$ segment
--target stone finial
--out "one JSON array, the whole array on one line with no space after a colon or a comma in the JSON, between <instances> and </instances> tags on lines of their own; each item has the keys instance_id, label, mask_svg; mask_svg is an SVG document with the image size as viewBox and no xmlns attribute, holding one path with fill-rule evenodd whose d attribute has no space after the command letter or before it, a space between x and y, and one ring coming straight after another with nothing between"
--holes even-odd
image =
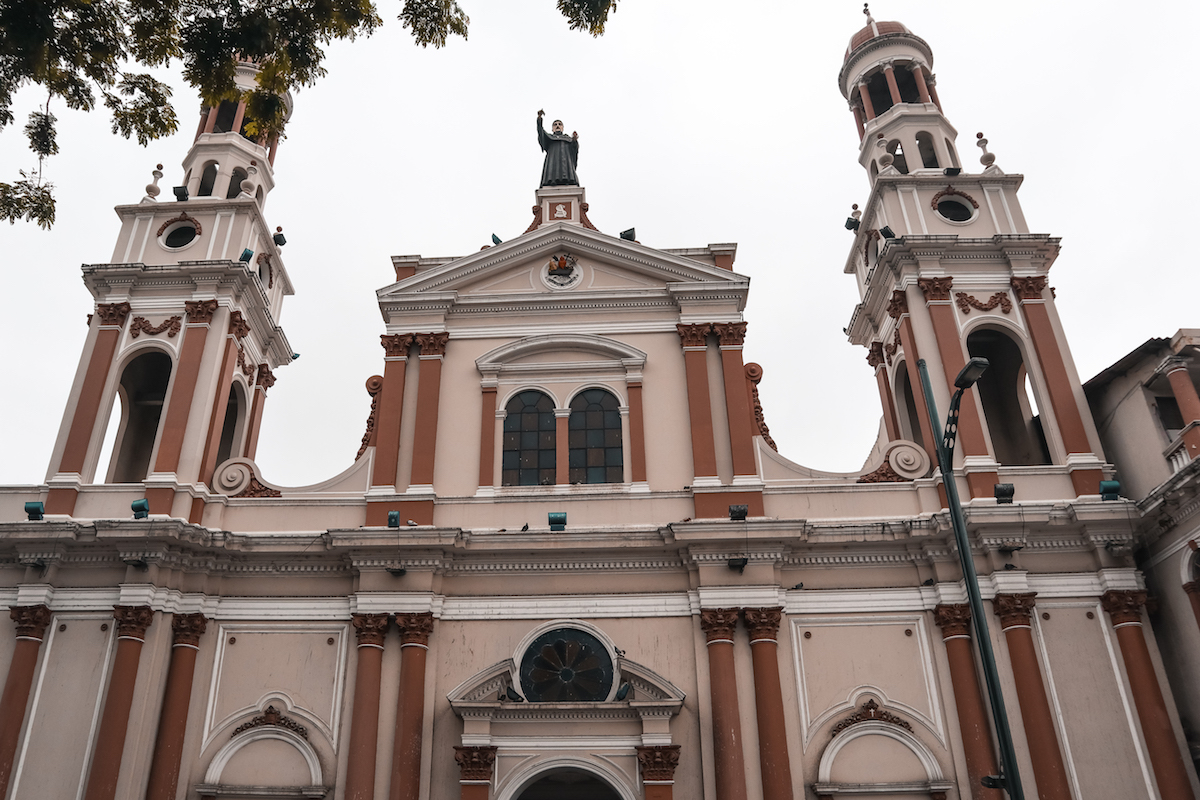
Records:
<instances>
[{"instance_id":1,"label":"stone finial","mask_svg":"<svg viewBox=\"0 0 1200 800\"><path fill-rule=\"evenodd\" d=\"M163 177L162 164L157 164L156 168L152 171L153 181L145 187L146 196L142 202L155 202L155 198L161 193L161 189L158 185L159 180Z\"/></svg>"},{"instance_id":2,"label":"stone finial","mask_svg":"<svg viewBox=\"0 0 1200 800\"><path fill-rule=\"evenodd\" d=\"M869 10L869 3L864 3L863 9L862 13L866 16L867 20L867 24L874 24L875 22Z\"/></svg>"},{"instance_id":3,"label":"stone finial","mask_svg":"<svg viewBox=\"0 0 1200 800\"><path fill-rule=\"evenodd\" d=\"M996 156L987 150L988 141L982 132L978 132L976 145L982 149L983 154L980 158L980 162L984 165L985 168L993 165L995 161Z\"/></svg>"},{"instance_id":4,"label":"stone finial","mask_svg":"<svg viewBox=\"0 0 1200 800\"><path fill-rule=\"evenodd\" d=\"M882 133L877 135L876 145L882 152L878 157L878 162L883 169L885 169L893 164L895 159L894 154L887 151L888 142L884 137Z\"/></svg>"},{"instance_id":5,"label":"stone finial","mask_svg":"<svg viewBox=\"0 0 1200 800\"><path fill-rule=\"evenodd\" d=\"M862 212L859 208L858 204L852 204L852 208L851 217L856 220L860 220L862 216Z\"/></svg>"}]
</instances>

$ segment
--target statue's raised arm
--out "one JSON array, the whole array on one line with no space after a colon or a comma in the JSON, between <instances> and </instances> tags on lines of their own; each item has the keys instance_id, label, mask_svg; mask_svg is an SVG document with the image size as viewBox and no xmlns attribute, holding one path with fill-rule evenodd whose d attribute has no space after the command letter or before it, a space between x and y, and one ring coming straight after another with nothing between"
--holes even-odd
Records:
<instances>
[{"instance_id":1,"label":"statue's raised arm","mask_svg":"<svg viewBox=\"0 0 1200 800\"><path fill-rule=\"evenodd\" d=\"M565 135L562 120L555 120L552 124L552 132L546 133L542 120L544 112L539 111L537 118L538 142L545 155L540 186L578 185L576 170L578 155L578 134Z\"/></svg>"}]
</instances>

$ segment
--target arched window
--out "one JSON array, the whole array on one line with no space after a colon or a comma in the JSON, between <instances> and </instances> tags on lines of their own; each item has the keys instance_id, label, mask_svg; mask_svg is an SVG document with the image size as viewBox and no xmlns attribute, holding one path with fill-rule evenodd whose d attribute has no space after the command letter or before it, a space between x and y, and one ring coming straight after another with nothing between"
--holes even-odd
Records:
<instances>
[{"instance_id":1,"label":"arched window","mask_svg":"<svg viewBox=\"0 0 1200 800\"><path fill-rule=\"evenodd\" d=\"M241 184L248 176L247 172L240 168L235 168L232 175L227 192L226 199L237 198L241 191Z\"/></svg>"},{"instance_id":2,"label":"arched window","mask_svg":"<svg viewBox=\"0 0 1200 800\"><path fill-rule=\"evenodd\" d=\"M920 96L916 81L910 66L897 66L894 70L894 75L901 98L901 102L905 103L920 104Z\"/></svg>"},{"instance_id":3,"label":"arched window","mask_svg":"<svg viewBox=\"0 0 1200 800\"><path fill-rule=\"evenodd\" d=\"M217 117L213 129L213 133L223 133L232 131L237 112L238 104L234 102L226 100L222 101L218 109Z\"/></svg>"},{"instance_id":4,"label":"arched window","mask_svg":"<svg viewBox=\"0 0 1200 800\"><path fill-rule=\"evenodd\" d=\"M902 364L901 368L897 370L897 380L899 392L901 425L907 429L908 439L923 447L925 446L922 433L919 415L925 410L917 408L915 397L907 370Z\"/></svg>"},{"instance_id":5,"label":"arched window","mask_svg":"<svg viewBox=\"0 0 1200 800\"><path fill-rule=\"evenodd\" d=\"M916 134L916 141L919 154L924 168L931 169L939 167L938 160L932 137L928 132L921 131Z\"/></svg>"},{"instance_id":6,"label":"arched window","mask_svg":"<svg viewBox=\"0 0 1200 800\"><path fill-rule=\"evenodd\" d=\"M905 153L899 140L891 140L887 147L887 151L894 156L893 166L902 174L908 174L909 170L906 159Z\"/></svg>"},{"instance_id":7,"label":"arched window","mask_svg":"<svg viewBox=\"0 0 1200 800\"><path fill-rule=\"evenodd\" d=\"M953 144L948 137L944 139L946 148L950 161L950 166L956 168L960 166L956 152Z\"/></svg>"},{"instance_id":8,"label":"arched window","mask_svg":"<svg viewBox=\"0 0 1200 800\"><path fill-rule=\"evenodd\" d=\"M135 483L143 481L149 472L151 454L156 438L172 367L171 358L162 352L150 351L136 357L125 368L121 377L119 395L122 407L122 420L118 437L113 448L113 463L109 470L109 481L117 483Z\"/></svg>"},{"instance_id":9,"label":"arched window","mask_svg":"<svg viewBox=\"0 0 1200 800\"><path fill-rule=\"evenodd\" d=\"M197 196L210 196L212 195L218 172L220 166L215 162L209 162L204 167L197 192Z\"/></svg>"},{"instance_id":10,"label":"arched window","mask_svg":"<svg viewBox=\"0 0 1200 800\"><path fill-rule=\"evenodd\" d=\"M556 425L553 400L541 392L530 390L519 393L508 402L503 427L502 486L554 485L556 481Z\"/></svg>"},{"instance_id":11,"label":"arched window","mask_svg":"<svg viewBox=\"0 0 1200 800\"><path fill-rule=\"evenodd\" d=\"M568 428L569 481L573 484L621 483L624 479L621 421L618 401L612 394L602 389L590 389L582 392L572 400Z\"/></svg>"},{"instance_id":12,"label":"arched window","mask_svg":"<svg viewBox=\"0 0 1200 800\"><path fill-rule=\"evenodd\" d=\"M891 94L884 72L879 70L867 81L867 88L876 117L881 116L893 106Z\"/></svg>"},{"instance_id":13,"label":"arched window","mask_svg":"<svg viewBox=\"0 0 1200 800\"><path fill-rule=\"evenodd\" d=\"M989 367L975 386L982 404L996 458L1001 465L1027 465L1050 464L1050 459L1039 410L1031 392L1020 348L1010 337L999 331L985 329L972 332L966 340L970 357L981 356L989 359Z\"/></svg>"}]
</instances>

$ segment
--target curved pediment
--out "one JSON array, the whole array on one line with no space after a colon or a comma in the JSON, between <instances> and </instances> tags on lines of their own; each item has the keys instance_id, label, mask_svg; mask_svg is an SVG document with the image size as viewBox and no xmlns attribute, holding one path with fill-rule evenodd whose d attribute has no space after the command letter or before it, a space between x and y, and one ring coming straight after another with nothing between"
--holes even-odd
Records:
<instances>
[{"instance_id":1,"label":"curved pediment","mask_svg":"<svg viewBox=\"0 0 1200 800\"><path fill-rule=\"evenodd\" d=\"M640 369L645 363L646 353L627 344L601 336L585 334L564 334L527 337L497 347L476 360L477 368L485 375L517 370L522 363L534 362L544 369L548 358L561 362L564 358L553 358L560 355L564 357L576 356L570 361L579 361L581 355L592 361L619 361L625 369Z\"/></svg>"},{"instance_id":2,"label":"curved pediment","mask_svg":"<svg viewBox=\"0 0 1200 800\"><path fill-rule=\"evenodd\" d=\"M480 671L447 693L447 698L460 717L465 711L481 706L494 707L509 703L525 703L518 691L520 685L514 660L509 657ZM687 696L684 692L668 680L649 668L636 662L621 658L618 662L618 683L630 683L630 691L623 701L591 704L598 706L629 705L633 707L659 706L672 707L677 710ZM548 703L536 703L538 707L565 706L580 707L581 703L560 704Z\"/></svg>"}]
</instances>

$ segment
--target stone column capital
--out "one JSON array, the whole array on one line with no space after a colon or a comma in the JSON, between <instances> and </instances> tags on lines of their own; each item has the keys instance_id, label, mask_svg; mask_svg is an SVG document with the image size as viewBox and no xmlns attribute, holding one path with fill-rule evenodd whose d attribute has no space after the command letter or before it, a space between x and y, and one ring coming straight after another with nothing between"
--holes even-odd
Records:
<instances>
[{"instance_id":1,"label":"stone column capital","mask_svg":"<svg viewBox=\"0 0 1200 800\"><path fill-rule=\"evenodd\" d=\"M692 347L703 347L706 343L706 338L713 326L709 323L701 324L676 324L677 331L681 339L681 346L685 348Z\"/></svg>"},{"instance_id":2,"label":"stone column capital","mask_svg":"<svg viewBox=\"0 0 1200 800\"><path fill-rule=\"evenodd\" d=\"M944 639L953 637L970 636L971 609L969 604L939 604L934 609L934 619L937 626L942 629Z\"/></svg>"},{"instance_id":3,"label":"stone column capital","mask_svg":"<svg viewBox=\"0 0 1200 800\"><path fill-rule=\"evenodd\" d=\"M395 618L396 624L400 632L402 645L416 645L427 646L429 637L433 630L434 620L431 612L422 612L418 613L396 613Z\"/></svg>"},{"instance_id":4,"label":"stone column capital","mask_svg":"<svg viewBox=\"0 0 1200 800\"><path fill-rule=\"evenodd\" d=\"M198 301L185 301L185 313L188 323L203 324L211 323L218 304L215 299Z\"/></svg>"},{"instance_id":5,"label":"stone column capital","mask_svg":"<svg viewBox=\"0 0 1200 800\"><path fill-rule=\"evenodd\" d=\"M882 342L875 341L869 345L868 354L866 358L868 363L873 369L878 367L885 363L885 359Z\"/></svg>"},{"instance_id":6,"label":"stone column capital","mask_svg":"<svg viewBox=\"0 0 1200 800\"><path fill-rule=\"evenodd\" d=\"M114 607L114 618L117 625L118 638L131 638L140 641L144 641L146 630L152 624L154 612L152 608L145 606L123 606L119 605Z\"/></svg>"},{"instance_id":7,"label":"stone column capital","mask_svg":"<svg viewBox=\"0 0 1200 800\"><path fill-rule=\"evenodd\" d=\"M708 644L717 641L731 641L737 626L740 609L736 608L711 608L700 610L700 621L701 627L705 634Z\"/></svg>"},{"instance_id":8,"label":"stone column capital","mask_svg":"<svg viewBox=\"0 0 1200 800\"><path fill-rule=\"evenodd\" d=\"M455 760L460 767L461 781L491 781L496 756L497 746L455 746Z\"/></svg>"},{"instance_id":9,"label":"stone column capital","mask_svg":"<svg viewBox=\"0 0 1200 800\"><path fill-rule=\"evenodd\" d=\"M100 317L101 325L119 327L123 326L127 317L131 311L131 306L127 301L122 303L106 304L97 304L96 309L96 315Z\"/></svg>"},{"instance_id":10,"label":"stone column capital","mask_svg":"<svg viewBox=\"0 0 1200 800\"><path fill-rule=\"evenodd\" d=\"M189 645L194 647L198 646L200 637L206 632L207 619L201 612L191 614L174 614L172 621L172 628L174 640L173 645Z\"/></svg>"},{"instance_id":11,"label":"stone column capital","mask_svg":"<svg viewBox=\"0 0 1200 800\"><path fill-rule=\"evenodd\" d=\"M743 608L744 619L752 643L756 640L767 640L776 641L782 617L783 607L769 607L767 608Z\"/></svg>"},{"instance_id":12,"label":"stone column capital","mask_svg":"<svg viewBox=\"0 0 1200 800\"><path fill-rule=\"evenodd\" d=\"M993 599L993 606L995 614L1000 618L1002 629L1021 626L1029 626L1031 622L1031 616L1035 603L1036 593L1021 593L1019 594L997 594Z\"/></svg>"},{"instance_id":13,"label":"stone column capital","mask_svg":"<svg viewBox=\"0 0 1200 800\"><path fill-rule=\"evenodd\" d=\"M743 344L747 326L747 322L732 322L730 323L713 323L711 327L713 331L718 337L719 346L739 346Z\"/></svg>"},{"instance_id":14,"label":"stone column capital","mask_svg":"<svg viewBox=\"0 0 1200 800\"><path fill-rule=\"evenodd\" d=\"M1037 300L1042 298L1042 293L1046 287L1047 280L1045 276L1034 276L1030 277L1012 277L1010 283L1020 300Z\"/></svg>"},{"instance_id":15,"label":"stone column capital","mask_svg":"<svg viewBox=\"0 0 1200 800\"><path fill-rule=\"evenodd\" d=\"M893 291L891 299L887 306L887 312L890 317L894 319L898 319L903 315L909 313L907 297L906 293L902 290L897 289Z\"/></svg>"},{"instance_id":16,"label":"stone column capital","mask_svg":"<svg viewBox=\"0 0 1200 800\"><path fill-rule=\"evenodd\" d=\"M382 648L390 623L390 618L388 614L352 614L352 624L355 630L359 647L366 646L374 646Z\"/></svg>"},{"instance_id":17,"label":"stone column capital","mask_svg":"<svg viewBox=\"0 0 1200 800\"><path fill-rule=\"evenodd\" d=\"M244 317L241 311L237 310L231 311L228 327L228 333L234 335L236 339L240 340L249 334L251 330L250 326Z\"/></svg>"},{"instance_id":18,"label":"stone column capital","mask_svg":"<svg viewBox=\"0 0 1200 800\"><path fill-rule=\"evenodd\" d=\"M1139 590L1109 590L1101 596L1101 606L1110 616L1114 626L1133 623L1141 624L1141 611L1146 602L1147 592Z\"/></svg>"},{"instance_id":19,"label":"stone column capital","mask_svg":"<svg viewBox=\"0 0 1200 800\"><path fill-rule=\"evenodd\" d=\"M636 746L637 758L641 769L643 781L648 782L664 782L673 781L674 773L679 763L681 746L677 745L662 745L658 746Z\"/></svg>"},{"instance_id":20,"label":"stone column capital","mask_svg":"<svg viewBox=\"0 0 1200 800\"><path fill-rule=\"evenodd\" d=\"M950 300L950 291L952 287L953 281L952 277L946 276L947 277L926 278L918 279L918 284L924 295L926 302L937 301L946 301Z\"/></svg>"},{"instance_id":21,"label":"stone column capital","mask_svg":"<svg viewBox=\"0 0 1200 800\"><path fill-rule=\"evenodd\" d=\"M385 351L385 357L403 357L407 356L409 346L413 343L414 334L384 334L380 336L381 344Z\"/></svg>"},{"instance_id":22,"label":"stone column capital","mask_svg":"<svg viewBox=\"0 0 1200 800\"><path fill-rule=\"evenodd\" d=\"M420 348L422 356L444 356L446 347L449 337L449 332L439 332L433 333L414 334L414 338L415 342Z\"/></svg>"},{"instance_id":23,"label":"stone column capital","mask_svg":"<svg viewBox=\"0 0 1200 800\"><path fill-rule=\"evenodd\" d=\"M10 608L10 618L16 622L16 636L20 639L33 639L41 642L44 637L45 630L50 621L52 616L48 607L44 604L28 606L15 606Z\"/></svg>"}]
</instances>

